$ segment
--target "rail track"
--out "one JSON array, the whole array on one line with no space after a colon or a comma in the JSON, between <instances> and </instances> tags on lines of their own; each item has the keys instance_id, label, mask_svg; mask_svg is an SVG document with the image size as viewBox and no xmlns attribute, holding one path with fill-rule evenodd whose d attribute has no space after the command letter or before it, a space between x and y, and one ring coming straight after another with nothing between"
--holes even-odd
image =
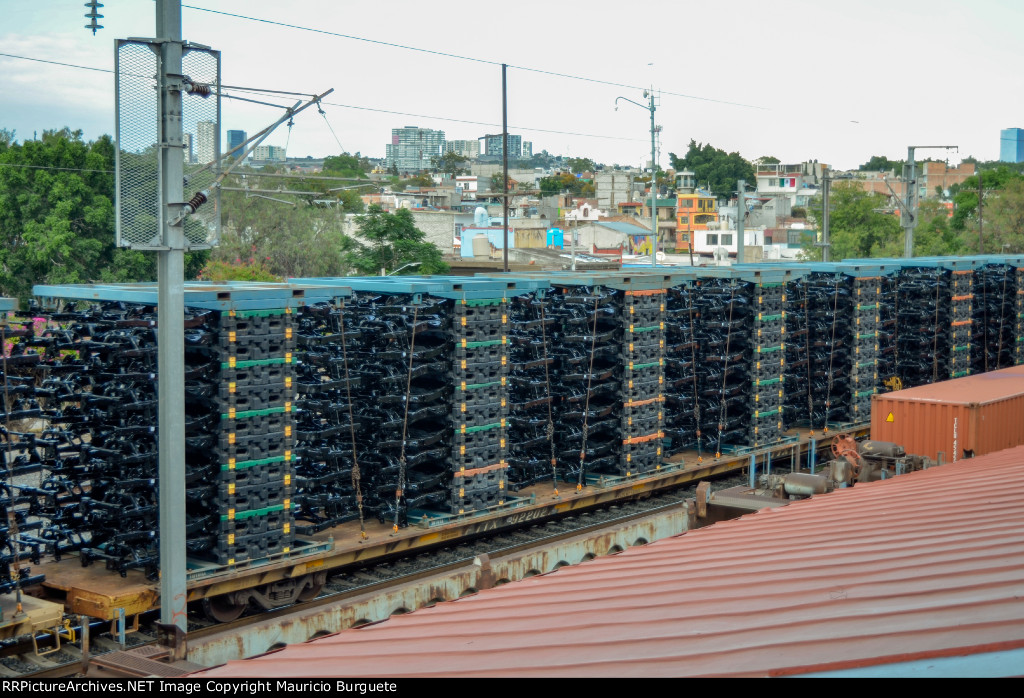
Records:
<instances>
[{"instance_id":1,"label":"rail track","mask_svg":"<svg viewBox=\"0 0 1024 698\"><path fill-rule=\"evenodd\" d=\"M669 490L661 491L636 499L568 513L562 517L468 540L462 539L452 545L372 564L333 570L321 592L316 598L261 612L251 611L234 620L219 622L210 618L200 602L189 608L188 635L190 644L216 634L239 632L256 623L267 623L284 616L347 603L351 599L376 594L423 579L451 574L466 568L482 555L496 558L548 547L570 538L586 534L598 535L637 519L677 509L682 502L693 497L697 485L692 484ZM63 640L57 650L52 635L34 638L20 638L0 646L0 678L47 678L79 676L83 666L82 629L80 623L70 625L76 639L72 641ZM138 629L125 632L122 643L110 622L90 621L88 651L91 657L157 643L158 611L140 616ZM746 481L742 476L734 474L717 478L711 483L714 490L730 488Z\"/></svg>"}]
</instances>

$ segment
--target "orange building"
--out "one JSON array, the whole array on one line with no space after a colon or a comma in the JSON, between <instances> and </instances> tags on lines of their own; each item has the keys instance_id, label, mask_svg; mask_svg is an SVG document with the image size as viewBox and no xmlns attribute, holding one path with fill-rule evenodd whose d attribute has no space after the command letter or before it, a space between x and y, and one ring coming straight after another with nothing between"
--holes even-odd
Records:
<instances>
[{"instance_id":1,"label":"orange building","mask_svg":"<svg viewBox=\"0 0 1024 698\"><path fill-rule=\"evenodd\" d=\"M718 224L719 214L716 198L709 192L696 188L692 193L677 193L676 222L676 248L680 250L689 249L693 239L693 232L700 230L709 230L709 224Z\"/></svg>"}]
</instances>

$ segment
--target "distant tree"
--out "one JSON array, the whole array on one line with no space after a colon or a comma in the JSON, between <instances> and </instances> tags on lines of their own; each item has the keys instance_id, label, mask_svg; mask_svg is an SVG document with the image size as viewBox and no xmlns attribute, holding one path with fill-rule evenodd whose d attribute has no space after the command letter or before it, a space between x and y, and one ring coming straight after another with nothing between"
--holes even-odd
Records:
<instances>
[{"instance_id":1,"label":"distant tree","mask_svg":"<svg viewBox=\"0 0 1024 698\"><path fill-rule=\"evenodd\" d=\"M280 276L276 275L269 271L267 264L264 260L240 262L232 262L221 260L210 260L199 273L198 278L205 281L244 281L279 282L283 280Z\"/></svg>"},{"instance_id":2,"label":"distant tree","mask_svg":"<svg viewBox=\"0 0 1024 698\"><path fill-rule=\"evenodd\" d=\"M560 173L540 179L539 184L542 195L548 196L566 193L582 195L585 183L580 179L568 173Z\"/></svg>"},{"instance_id":3,"label":"distant tree","mask_svg":"<svg viewBox=\"0 0 1024 698\"><path fill-rule=\"evenodd\" d=\"M442 155L431 158L432 167L437 171L447 174L454 178L467 172L465 165L469 162L469 158L453 151L448 151Z\"/></svg>"},{"instance_id":4,"label":"distant tree","mask_svg":"<svg viewBox=\"0 0 1024 698\"><path fill-rule=\"evenodd\" d=\"M367 158L362 157L358 152L353 156L347 152L337 156L329 156L324 158L323 165L323 171L325 175L359 178L365 177L366 173L370 168L370 164Z\"/></svg>"},{"instance_id":5,"label":"distant tree","mask_svg":"<svg viewBox=\"0 0 1024 698\"><path fill-rule=\"evenodd\" d=\"M431 274L444 273L449 267L443 260L440 250L432 243L426 240L425 234L416 227L411 213L406 209L400 209L393 213L384 212L378 205L372 205L358 223L360 241L355 241L346 254L346 262L363 275L378 275L383 268L386 273L395 271L407 264L418 262L418 266L405 270L405 274Z\"/></svg>"},{"instance_id":6,"label":"distant tree","mask_svg":"<svg viewBox=\"0 0 1024 698\"><path fill-rule=\"evenodd\" d=\"M781 162L779 159L773 156L763 156L756 161L762 164L780 164Z\"/></svg>"},{"instance_id":7,"label":"distant tree","mask_svg":"<svg viewBox=\"0 0 1024 698\"><path fill-rule=\"evenodd\" d=\"M292 205L259 197L251 197L242 192L225 191L222 196L223 221L224 229L220 244L214 251L206 273L211 274L211 268L226 271L233 265L243 279L262 270L275 277L343 276L350 272L343 255L352 245L352 241L342 232L343 214L337 209L315 207L299 198ZM229 266L217 267L213 263Z\"/></svg>"},{"instance_id":8,"label":"distant tree","mask_svg":"<svg viewBox=\"0 0 1024 698\"><path fill-rule=\"evenodd\" d=\"M962 238L949 225L948 209L936 200L923 200L919 203L917 222L915 227L913 251L915 256L939 256L963 254L965 250ZM905 234L901 233L887 239L874 248L871 256L892 257L901 257L904 252Z\"/></svg>"},{"instance_id":9,"label":"distant tree","mask_svg":"<svg viewBox=\"0 0 1024 698\"><path fill-rule=\"evenodd\" d=\"M807 218L807 212L806 208L802 207L793 207L791 210L791 216L794 218L799 218L803 219Z\"/></svg>"},{"instance_id":10,"label":"distant tree","mask_svg":"<svg viewBox=\"0 0 1024 698\"><path fill-rule=\"evenodd\" d=\"M1015 178L1005 183L995 196L985 198L983 231L984 235L984 249L980 252L991 254L995 253L1024 254L1024 178Z\"/></svg>"},{"instance_id":11,"label":"distant tree","mask_svg":"<svg viewBox=\"0 0 1024 698\"><path fill-rule=\"evenodd\" d=\"M434 182L430 175L425 173L410 177L402 178L392 178L392 190L396 192L401 192L411 188L415 189L434 186Z\"/></svg>"},{"instance_id":12,"label":"distant tree","mask_svg":"<svg viewBox=\"0 0 1024 698\"><path fill-rule=\"evenodd\" d=\"M699 144L691 139L686 155L682 158L677 157L674 153L670 153L672 168L678 172L684 169L694 172L696 181L700 183L706 183L711 192L722 198L729 198L736 190L738 180L742 179L751 184L755 182L755 172L751 163L741 157L738 152L727 153L708 144Z\"/></svg>"},{"instance_id":13,"label":"distant tree","mask_svg":"<svg viewBox=\"0 0 1024 698\"><path fill-rule=\"evenodd\" d=\"M961 233L977 225L978 191L980 176L982 188L987 192L1003 190L1009 182L1020 179L1023 177L1004 164L991 169L982 169L975 175L969 177L961 184L951 186L950 189L954 204L954 212L951 222L952 229Z\"/></svg>"},{"instance_id":14,"label":"distant tree","mask_svg":"<svg viewBox=\"0 0 1024 698\"><path fill-rule=\"evenodd\" d=\"M875 155L870 158L868 162L861 165L858 169L860 171L890 171L895 170L898 174L902 169L904 162L890 160L886 157L881 155Z\"/></svg>"},{"instance_id":15,"label":"distant tree","mask_svg":"<svg viewBox=\"0 0 1024 698\"><path fill-rule=\"evenodd\" d=\"M585 172L592 172L595 170L596 166L593 160L588 158L569 158L567 161L567 165L571 172L575 174Z\"/></svg>"},{"instance_id":16,"label":"distant tree","mask_svg":"<svg viewBox=\"0 0 1024 698\"><path fill-rule=\"evenodd\" d=\"M869 193L850 182L837 182L831 187L830 206L830 229L831 256L834 260L848 258L880 256L883 249L890 249L893 242L902 243L900 223L896 216L878 211L886 204L886 198L879 194ZM804 246L804 258L818 260L822 258L820 246ZM812 202L812 207L819 211L822 205L821 197L817 195Z\"/></svg>"}]
</instances>

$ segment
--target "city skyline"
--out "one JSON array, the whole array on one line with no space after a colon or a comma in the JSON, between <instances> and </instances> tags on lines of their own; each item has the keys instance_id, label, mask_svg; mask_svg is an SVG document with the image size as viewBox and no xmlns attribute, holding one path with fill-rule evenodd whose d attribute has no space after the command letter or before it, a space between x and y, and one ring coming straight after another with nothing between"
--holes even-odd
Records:
<instances>
[{"instance_id":1,"label":"city skyline","mask_svg":"<svg viewBox=\"0 0 1024 698\"><path fill-rule=\"evenodd\" d=\"M346 151L382 159L390 130L410 123L445 132L448 139L469 140L501 132L501 62L507 63L509 132L533 143L533 151L593 159L606 164L641 165L650 159L650 117L641 87L653 85L659 96L655 120L661 128L658 163L668 167L670 151L682 157L692 139L752 160L768 154L790 163L816 159L839 169L853 169L875 155L904 159L908 145L958 145L950 163L969 155L985 161L999 159L1001 129L1024 125L1024 96L1017 69L1024 52L1014 33L1024 24L1024 7L990 0L908 0L896 4L870 0L838 6L800 0L781 6L742 0L726 14L706 4L652 3L658 29L655 42L635 40L621 32L621 6L599 0L581 10L527 0L515 9L538 28L495 35L497 7L476 7L468 30L451 32L452 7L425 14L410 2L398 1L388 13L356 4L307 1L285 7L261 0L204 2L183 8L183 37L223 51L223 84L311 94L335 89L317 108L308 109L264 141L298 155L320 157ZM45 14L30 5L2 0L5 13L0 64L5 76L3 127L16 131L19 139L52 128L82 129L87 140L113 131L113 39L154 34L154 4L109 0L96 37L86 30L81 2L55 0ZM280 116L281 110L225 98L222 127L255 133ZM931 57L928 68L902 69L900 46ZM255 96L258 100L290 105L301 97ZM702 29L676 41L682 21ZM918 157L943 157L939 151L921 151Z\"/></svg>"}]
</instances>

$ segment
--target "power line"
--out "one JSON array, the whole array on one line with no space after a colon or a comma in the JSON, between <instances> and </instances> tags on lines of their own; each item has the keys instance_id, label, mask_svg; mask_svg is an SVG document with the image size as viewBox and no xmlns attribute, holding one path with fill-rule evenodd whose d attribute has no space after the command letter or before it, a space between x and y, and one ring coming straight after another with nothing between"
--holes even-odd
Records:
<instances>
[{"instance_id":1,"label":"power line","mask_svg":"<svg viewBox=\"0 0 1024 698\"><path fill-rule=\"evenodd\" d=\"M459 119L452 117L411 113L363 106L334 103L323 101L324 105L364 111L429 119L453 123L460 123L493 127L501 127L496 123ZM512 125L511 127L521 131L545 133L603 139L640 142L644 139L548 129L524 126ZM10 54L0 53L0 56L45 63L49 63L66 67L102 72L113 73L112 69L103 69L80 65L45 60ZM269 94L285 94L306 95L306 93L296 93L256 88L242 88L235 86L222 86L223 89L243 90L253 92L263 92ZM279 108L287 108L287 105L277 105L266 102L259 102L221 92L221 96L231 99L256 103Z\"/></svg>"},{"instance_id":2,"label":"power line","mask_svg":"<svg viewBox=\"0 0 1024 698\"><path fill-rule=\"evenodd\" d=\"M113 73L113 69L105 69L66 63L23 56L5 53L0 53L0 56L5 57L37 62L68 67L107 73Z\"/></svg>"},{"instance_id":3,"label":"power line","mask_svg":"<svg viewBox=\"0 0 1024 698\"><path fill-rule=\"evenodd\" d=\"M358 110L421 118L432 119L449 122L494 127L500 127L501 124L487 122L467 120L446 117L418 114L336 103L322 102L326 105ZM526 131L578 136L604 139L630 141L642 141L646 143L645 139L630 138L624 137L563 131L514 125L508 127L521 131Z\"/></svg>"},{"instance_id":4,"label":"power line","mask_svg":"<svg viewBox=\"0 0 1024 698\"><path fill-rule=\"evenodd\" d=\"M475 58L444 52L406 46L400 44L339 33L330 31L259 18L183 4L182 8L211 13L246 20L316 33L391 47L398 48L463 60L492 65L502 65L499 63L483 59Z\"/></svg>"},{"instance_id":5,"label":"power line","mask_svg":"<svg viewBox=\"0 0 1024 698\"><path fill-rule=\"evenodd\" d=\"M185 8L254 22L267 24L383 46L495 66L501 66L501 62L401 44L309 27L211 9L187 5L181 5ZM569 79L625 88L642 90L646 87L621 83L522 66L507 64L507 67L527 72L531 72ZM659 91L659 94L760 110L768 110L767 107L698 96L668 91Z\"/></svg>"}]
</instances>

